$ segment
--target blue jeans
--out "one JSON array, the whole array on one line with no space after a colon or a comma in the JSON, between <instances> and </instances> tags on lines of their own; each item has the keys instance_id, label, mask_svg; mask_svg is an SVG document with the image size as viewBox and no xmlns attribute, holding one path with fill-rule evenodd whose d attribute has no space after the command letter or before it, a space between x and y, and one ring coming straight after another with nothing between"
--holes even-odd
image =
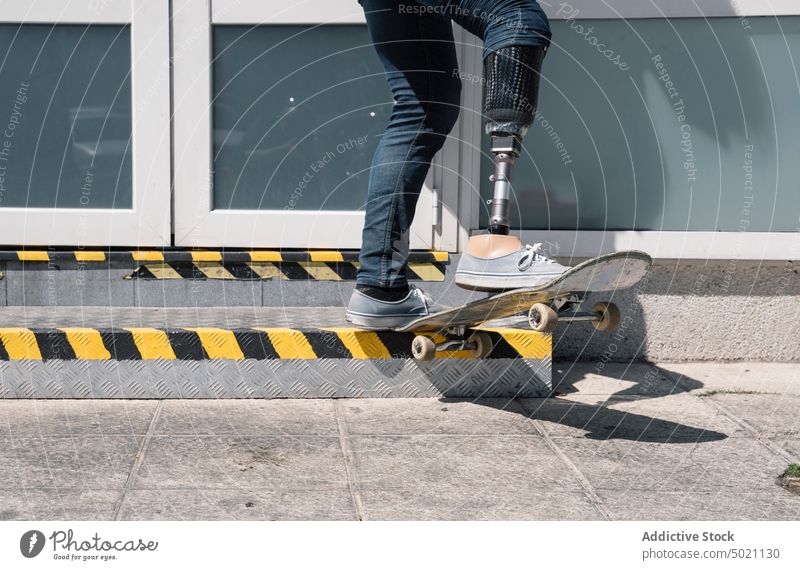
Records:
<instances>
[{"instance_id":1,"label":"blue jeans","mask_svg":"<svg viewBox=\"0 0 800 570\"><path fill-rule=\"evenodd\" d=\"M451 25L453 21L484 41L484 59L491 51L514 45L549 46L550 30L547 18L535 0L358 0L364 10L370 34L395 101L389 122L374 155L371 166L357 284L393 288L406 286L406 273L410 229L419 195L431 161L456 123L460 110L461 83Z\"/></svg>"}]
</instances>

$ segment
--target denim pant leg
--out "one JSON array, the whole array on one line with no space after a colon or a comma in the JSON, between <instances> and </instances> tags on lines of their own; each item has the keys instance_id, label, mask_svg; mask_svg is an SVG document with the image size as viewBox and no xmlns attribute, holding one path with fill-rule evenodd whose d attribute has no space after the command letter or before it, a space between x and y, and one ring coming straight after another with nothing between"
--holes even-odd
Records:
<instances>
[{"instance_id":1,"label":"denim pant leg","mask_svg":"<svg viewBox=\"0 0 800 570\"><path fill-rule=\"evenodd\" d=\"M394 103L390 119L372 159L357 283L365 285L384 287L404 287L406 283L409 231L420 192L431 162L455 124L459 115L461 87L450 19L434 13L407 10L406 6L420 7L410 0L405 2L394 0L360 0L377 54L385 69L385 74L394 98Z\"/></svg>"},{"instance_id":2,"label":"denim pant leg","mask_svg":"<svg viewBox=\"0 0 800 570\"><path fill-rule=\"evenodd\" d=\"M549 20L536 0L414 0L420 5L432 12L438 13L450 18L468 31L484 41L483 59L492 51L514 45L524 45L546 47L550 45L551 33Z\"/></svg>"}]
</instances>

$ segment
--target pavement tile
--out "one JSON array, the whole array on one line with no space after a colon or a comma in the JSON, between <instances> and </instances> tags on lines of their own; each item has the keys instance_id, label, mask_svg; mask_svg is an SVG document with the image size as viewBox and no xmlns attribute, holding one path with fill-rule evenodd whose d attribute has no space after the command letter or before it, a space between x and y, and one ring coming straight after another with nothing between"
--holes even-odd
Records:
<instances>
[{"instance_id":1,"label":"pavement tile","mask_svg":"<svg viewBox=\"0 0 800 570\"><path fill-rule=\"evenodd\" d=\"M0 478L5 489L74 489L95 490L122 489L135 460L141 438L125 436L77 436L73 437L50 437L32 438L28 437L0 438Z\"/></svg>"},{"instance_id":2,"label":"pavement tile","mask_svg":"<svg viewBox=\"0 0 800 570\"><path fill-rule=\"evenodd\" d=\"M700 443L657 443L620 440L595 441L579 438L558 436L552 439L575 464L595 488L612 490L682 491L686 492L711 491L723 488L738 493L771 489L777 475L785 469L785 461L768 450L765 446L754 439L744 438L731 438Z\"/></svg>"},{"instance_id":3,"label":"pavement tile","mask_svg":"<svg viewBox=\"0 0 800 570\"><path fill-rule=\"evenodd\" d=\"M639 395L656 396L686 391L687 387L693 386L687 378L681 386L677 386L675 380L663 372L657 367L647 363L583 362L556 362L552 365L552 383L554 391L564 393L578 393L588 395Z\"/></svg>"},{"instance_id":4,"label":"pavement tile","mask_svg":"<svg viewBox=\"0 0 800 570\"><path fill-rule=\"evenodd\" d=\"M152 400L68 400L0 400L0 437L76 436L141 435L146 433L158 403Z\"/></svg>"},{"instance_id":5,"label":"pavement tile","mask_svg":"<svg viewBox=\"0 0 800 570\"><path fill-rule=\"evenodd\" d=\"M530 485L540 488L552 486L564 491L580 491L572 473L539 436L507 436L493 437L471 436L421 436L353 436L349 440L353 452L356 476L362 489L399 489L425 490L433 486L448 486L466 489L481 489L485 492L500 492L513 496Z\"/></svg>"},{"instance_id":6,"label":"pavement tile","mask_svg":"<svg viewBox=\"0 0 800 570\"><path fill-rule=\"evenodd\" d=\"M336 489L317 490L253 489L248 490L210 489L184 490L132 490L127 494L120 513L121 520L355 520L355 513L349 489L344 485Z\"/></svg>"},{"instance_id":7,"label":"pavement tile","mask_svg":"<svg viewBox=\"0 0 800 570\"><path fill-rule=\"evenodd\" d=\"M779 446L789 453L793 457L793 461L800 464L800 437L794 436L789 437L780 437L770 438L771 441Z\"/></svg>"},{"instance_id":8,"label":"pavement tile","mask_svg":"<svg viewBox=\"0 0 800 570\"><path fill-rule=\"evenodd\" d=\"M714 400L735 416L743 420L753 428L760 435L768 437L784 435L794 435L800 439L800 396L784 394L748 394L722 393L706 397Z\"/></svg>"},{"instance_id":9,"label":"pavement tile","mask_svg":"<svg viewBox=\"0 0 800 570\"><path fill-rule=\"evenodd\" d=\"M160 415L153 431L157 434L221 435L259 436L268 435L318 435L339 436L332 400L277 400L169 400L164 402Z\"/></svg>"},{"instance_id":10,"label":"pavement tile","mask_svg":"<svg viewBox=\"0 0 800 570\"><path fill-rule=\"evenodd\" d=\"M563 397L546 399L525 399L520 402L530 417L539 420L547 433L551 435L581 437L603 440L608 439L620 439L651 442L710 441L733 437L743 437L749 434L723 414L694 395L680 394L655 398L603 396L574 394Z\"/></svg>"},{"instance_id":11,"label":"pavement tile","mask_svg":"<svg viewBox=\"0 0 800 570\"><path fill-rule=\"evenodd\" d=\"M771 393L800 395L800 368L797 363L737 362L728 363L720 362L688 362L686 363L658 363L658 367L684 382L688 379L690 383L701 383L697 389L703 392L716 389L731 390L753 390Z\"/></svg>"},{"instance_id":12,"label":"pavement tile","mask_svg":"<svg viewBox=\"0 0 800 570\"><path fill-rule=\"evenodd\" d=\"M339 439L334 437L290 436L241 437L227 436L178 436L167 435L153 437L150 441L137 477L131 488L156 490L173 489L312 489L335 488L346 482L346 472Z\"/></svg>"},{"instance_id":13,"label":"pavement tile","mask_svg":"<svg viewBox=\"0 0 800 570\"><path fill-rule=\"evenodd\" d=\"M54 487L37 489L0 489L0 520L113 520L115 507L122 497L122 491L68 489Z\"/></svg>"},{"instance_id":14,"label":"pavement tile","mask_svg":"<svg viewBox=\"0 0 800 570\"><path fill-rule=\"evenodd\" d=\"M616 520L797 520L800 512L800 496L795 496L775 484L772 488L757 492L732 492L727 488L709 492L657 492L634 490L597 490L598 494Z\"/></svg>"},{"instance_id":15,"label":"pavement tile","mask_svg":"<svg viewBox=\"0 0 800 570\"><path fill-rule=\"evenodd\" d=\"M579 491L570 492L550 489L541 485L535 480L528 480L510 490L498 488L492 485L481 485L471 490L460 487L433 486L425 488L368 489L361 492L365 520L595 520L602 520L601 514L593 506L584 493Z\"/></svg>"},{"instance_id":16,"label":"pavement tile","mask_svg":"<svg viewBox=\"0 0 800 570\"><path fill-rule=\"evenodd\" d=\"M506 434L534 434L538 433L533 423L528 420L512 399L453 400L426 398L413 399L376 399L342 400L342 407L350 435L413 435L436 434L467 435L489 434L498 436Z\"/></svg>"}]
</instances>

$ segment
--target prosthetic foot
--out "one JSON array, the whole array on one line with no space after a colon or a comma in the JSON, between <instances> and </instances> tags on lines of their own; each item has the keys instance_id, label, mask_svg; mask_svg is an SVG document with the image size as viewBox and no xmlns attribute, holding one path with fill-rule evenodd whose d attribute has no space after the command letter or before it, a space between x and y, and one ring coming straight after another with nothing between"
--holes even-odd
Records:
<instances>
[{"instance_id":1,"label":"prosthetic foot","mask_svg":"<svg viewBox=\"0 0 800 570\"><path fill-rule=\"evenodd\" d=\"M486 135L491 137L495 168L490 180L494 183L493 198L489 201L490 209L489 233L472 237L456 271L455 283L464 288L486 291L537 286L557 277L568 268L558 264L541 253L541 244L524 247L518 237L509 235L509 205L513 167L521 152L523 139L533 121L538 98L540 71L546 48L532 46L510 46L491 52L484 61L484 74L486 82L484 105Z\"/></svg>"}]
</instances>

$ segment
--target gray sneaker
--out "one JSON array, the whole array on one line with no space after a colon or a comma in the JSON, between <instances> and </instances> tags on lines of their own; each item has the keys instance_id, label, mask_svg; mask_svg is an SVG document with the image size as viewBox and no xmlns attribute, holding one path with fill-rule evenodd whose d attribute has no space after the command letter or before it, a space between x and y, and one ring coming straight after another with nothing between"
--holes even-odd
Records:
<instances>
[{"instance_id":1,"label":"gray sneaker","mask_svg":"<svg viewBox=\"0 0 800 570\"><path fill-rule=\"evenodd\" d=\"M542 244L538 243L532 246L528 244L519 250L497 258L482 258L466 253L462 254L455 276L455 283L463 288L484 291L537 287L556 278L569 269L540 253Z\"/></svg>"},{"instance_id":2,"label":"gray sneaker","mask_svg":"<svg viewBox=\"0 0 800 570\"><path fill-rule=\"evenodd\" d=\"M387 330L401 327L416 319L433 313L442 308L421 290L411 284L408 296L398 301L384 301L372 298L357 290L354 290L346 311L346 320L359 327L372 330Z\"/></svg>"}]
</instances>

